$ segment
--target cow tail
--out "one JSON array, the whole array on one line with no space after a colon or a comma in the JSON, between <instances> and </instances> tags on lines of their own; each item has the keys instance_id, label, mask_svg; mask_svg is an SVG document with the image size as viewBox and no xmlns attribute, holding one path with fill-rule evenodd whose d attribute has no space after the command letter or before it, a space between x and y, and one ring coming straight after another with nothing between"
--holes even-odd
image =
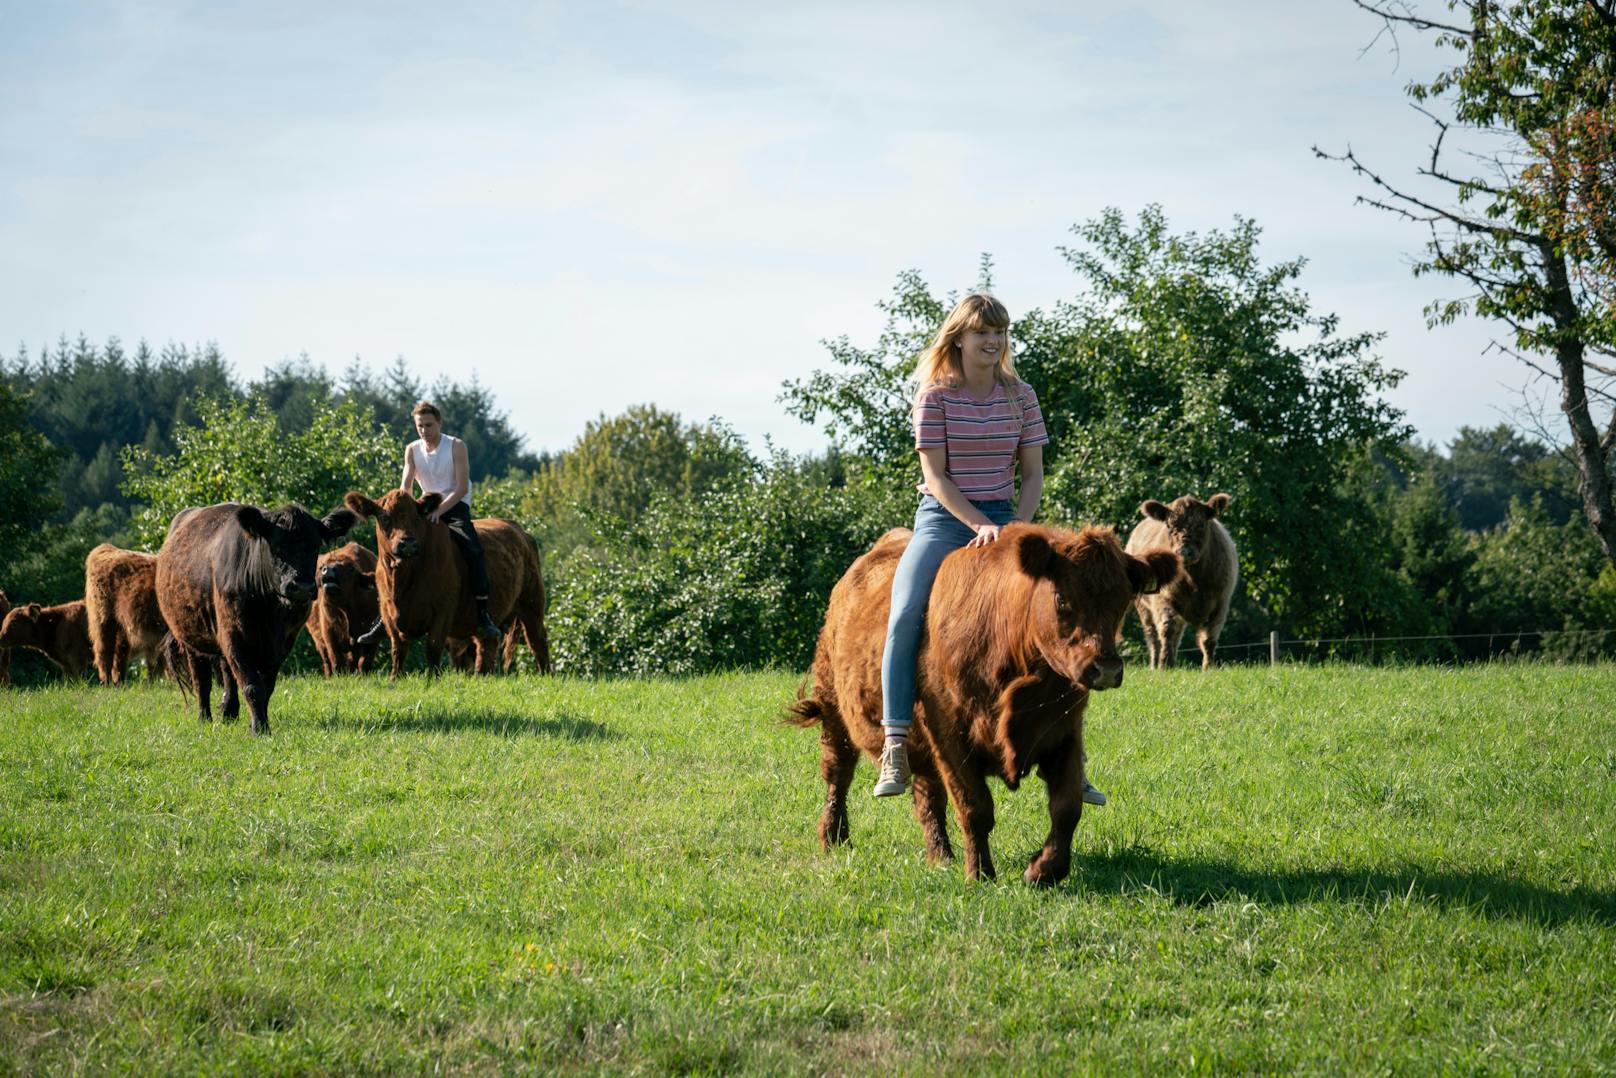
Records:
<instances>
[{"instance_id":1,"label":"cow tail","mask_svg":"<svg viewBox=\"0 0 1616 1078\"><path fill-rule=\"evenodd\" d=\"M165 633L158 647L159 654L170 675L179 686L185 699L189 700L192 695L192 686L188 659L183 649L171 631Z\"/></svg>"},{"instance_id":2,"label":"cow tail","mask_svg":"<svg viewBox=\"0 0 1616 1078\"><path fill-rule=\"evenodd\" d=\"M820 700L807 694L808 677L805 677L798 687L795 699L787 705L781 720L789 724L805 728L820 724L826 713L826 709Z\"/></svg>"}]
</instances>

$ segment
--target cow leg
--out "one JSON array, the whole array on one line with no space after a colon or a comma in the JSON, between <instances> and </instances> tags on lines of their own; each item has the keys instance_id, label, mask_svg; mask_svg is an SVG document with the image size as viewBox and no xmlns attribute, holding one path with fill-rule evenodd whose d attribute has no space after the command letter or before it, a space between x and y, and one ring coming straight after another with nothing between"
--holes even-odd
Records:
<instances>
[{"instance_id":1,"label":"cow leg","mask_svg":"<svg viewBox=\"0 0 1616 1078\"><path fill-rule=\"evenodd\" d=\"M128 680L128 675L131 656L131 645L127 636L120 632L116 635L113 657L113 670L112 679L115 684L120 684Z\"/></svg>"},{"instance_id":2,"label":"cow leg","mask_svg":"<svg viewBox=\"0 0 1616 1078\"><path fill-rule=\"evenodd\" d=\"M392 650L391 663L390 681L396 681L402 674L409 647L409 640L389 625L388 634Z\"/></svg>"},{"instance_id":3,"label":"cow leg","mask_svg":"<svg viewBox=\"0 0 1616 1078\"><path fill-rule=\"evenodd\" d=\"M196 693L199 721L206 723L212 723L211 704L211 695L213 668L211 662L205 657L186 649L184 653L191 681Z\"/></svg>"},{"instance_id":4,"label":"cow leg","mask_svg":"<svg viewBox=\"0 0 1616 1078\"><path fill-rule=\"evenodd\" d=\"M1040 886L1052 886L1066 878L1070 871L1072 837L1082 812L1083 772L1080 747L1074 744L1063 758L1040 765L1039 772L1048 789L1051 829L1041 850L1029 863L1024 875L1025 881Z\"/></svg>"},{"instance_id":5,"label":"cow leg","mask_svg":"<svg viewBox=\"0 0 1616 1078\"><path fill-rule=\"evenodd\" d=\"M217 674L223 689L221 708L222 719L233 721L239 718L240 710L240 699L238 682L232 673L228 663L221 659L217 666Z\"/></svg>"},{"instance_id":6,"label":"cow leg","mask_svg":"<svg viewBox=\"0 0 1616 1078\"><path fill-rule=\"evenodd\" d=\"M1172 668L1178 664L1176 658L1185 628L1185 621L1169 610L1159 628L1162 647L1162 658L1161 667Z\"/></svg>"},{"instance_id":7,"label":"cow leg","mask_svg":"<svg viewBox=\"0 0 1616 1078\"><path fill-rule=\"evenodd\" d=\"M244 638L232 632L225 641L225 662L236 682L239 695L245 703L250 717L251 731L254 735L267 735L270 731L267 716L267 702L273 682L260 672L259 664Z\"/></svg>"},{"instance_id":8,"label":"cow leg","mask_svg":"<svg viewBox=\"0 0 1616 1078\"><path fill-rule=\"evenodd\" d=\"M523 615L521 621L523 635L529 649L534 656L538 672L547 675L553 673L547 632L542 611L535 612L531 611Z\"/></svg>"},{"instance_id":9,"label":"cow leg","mask_svg":"<svg viewBox=\"0 0 1616 1078\"><path fill-rule=\"evenodd\" d=\"M824 850L849 841L850 829L847 807L847 795L858 760L858 752L846 735L837 716L823 716L821 730L821 771L827 786L827 793L819 827L819 837Z\"/></svg>"},{"instance_id":10,"label":"cow leg","mask_svg":"<svg viewBox=\"0 0 1616 1078\"><path fill-rule=\"evenodd\" d=\"M984 776L978 772L968 772L958 767L945 765L942 769L944 782L954 803L965 847L965 875L968 880L996 878L996 870L990 853L989 836L995 823L992 797Z\"/></svg>"},{"instance_id":11,"label":"cow leg","mask_svg":"<svg viewBox=\"0 0 1616 1078\"><path fill-rule=\"evenodd\" d=\"M1140 620L1147 647L1148 661L1150 668L1154 669L1158 667L1160 662L1161 643L1155 622L1153 613L1148 604L1141 600L1136 602L1136 611Z\"/></svg>"},{"instance_id":12,"label":"cow leg","mask_svg":"<svg viewBox=\"0 0 1616 1078\"><path fill-rule=\"evenodd\" d=\"M915 771L912 776L912 793L914 813L922 828L929 863L936 864L953 861L954 855L946 828L947 793L944 785L936 775Z\"/></svg>"},{"instance_id":13,"label":"cow leg","mask_svg":"<svg viewBox=\"0 0 1616 1078\"><path fill-rule=\"evenodd\" d=\"M428 677L438 677L442 672L442 663L447 641L445 637L434 637L430 635L425 640L425 657Z\"/></svg>"},{"instance_id":14,"label":"cow leg","mask_svg":"<svg viewBox=\"0 0 1616 1078\"><path fill-rule=\"evenodd\" d=\"M117 633L115 625L107 618L102 624L92 625L92 648L95 667L99 679L102 684L112 683L114 679L116 640Z\"/></svg>"},{"instance_id":15,"label":"cow leg","mask_svg":"<svg viewBox=\"0 0 1616 1078\"><path fill-rule=\"evenodd\" d=\"M1206 670L1211 668L1213 664L1217 645L1217 636L1208 628L1204 626L1197 629L1197 641L1202 657L1202 669Z\"/></svg>"},{"instance_id":16,"label":"cow leg","mask_svg":"<svg viewBox=\"0 0 1616 1078\"><path fill-rule=\"evenodd\" d=\"M486 640L478 636L473 639L474 647L474 672L479 675L485 675L493 673L497 657L496 647L500 644Z\"/></svg>"}]
</instances>

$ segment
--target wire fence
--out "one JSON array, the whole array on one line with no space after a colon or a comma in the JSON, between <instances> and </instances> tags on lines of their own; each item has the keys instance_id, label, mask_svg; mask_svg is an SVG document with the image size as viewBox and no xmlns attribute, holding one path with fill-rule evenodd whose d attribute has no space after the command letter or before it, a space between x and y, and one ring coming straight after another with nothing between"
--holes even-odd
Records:
<instances>
[{"instance_id":1,"label":"wire fence","mask_svg":"<svg viewBox=\"0 0 1616 1078\"><path fill-rule=\"evenodd\" d=\"M1479 660L1506 656L1582 660L1611 656L1605 644L1616 637L1616 628L1517 630L1446 634L1398 635L1361 634L1338 637L1310 637L1282 638L1276 630L1266 640L1229 644L1218 642L1215 656L1224 661L1256 663L1266 659L1271 665L1288 660L1315 661L1353 658L1376 662ZM1181 659L1200 657L1200 647L1193 642L1180 646L1175 654Z\"/></svg>"}]
</instances>

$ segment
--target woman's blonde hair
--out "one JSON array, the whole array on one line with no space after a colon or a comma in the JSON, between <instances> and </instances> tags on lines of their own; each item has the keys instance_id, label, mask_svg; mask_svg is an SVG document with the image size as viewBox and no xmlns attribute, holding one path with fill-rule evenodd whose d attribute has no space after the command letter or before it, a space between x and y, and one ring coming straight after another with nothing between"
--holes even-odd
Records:
<instances>
[{"instance_id":1,"label":"woman's blonde hair","mask_svg":"<svg viewBox=\"0 0 1616 1078\"><path fill-rule=\"evenodd\" d=\"M940 385L955 389L963 384L964 375L959 346L961 337L967 332L986 330L1008 330L1010 323L1009 311L996 297L984 292L975 292L963 297L946 318L933 341L918 359L915 374L915 406L929 388ZM994 372L995 381L1005 386L1008 398L1021 404L1020 380L1015 370L1010 342L1007 334L1005 348L1000 353Z\"/></svg>"}]
</instances>

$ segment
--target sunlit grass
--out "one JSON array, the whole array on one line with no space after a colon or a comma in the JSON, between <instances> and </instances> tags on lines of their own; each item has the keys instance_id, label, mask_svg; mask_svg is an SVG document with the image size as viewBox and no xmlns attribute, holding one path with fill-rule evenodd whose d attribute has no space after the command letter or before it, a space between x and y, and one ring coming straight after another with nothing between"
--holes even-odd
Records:
<instances>
[{"instance_id":1,"label":"sunlit grass","mask_svg":"<svg viewBox=\"0 0 1616 1078\"><path fill-rule=\"evenodd\" d=\"M1073 877L1053 893L1031 890L1017 878L1047 827L1041 783L997 787L999 883L966 885L958 866L928 868L907 803L865 798L873 773L860 765L849 848L824 855L813 836L821 798L816 735L775 721L798 677L761 673L672 681L286 679L274 693L271 738L253 739L242 724L201 726L171 687L65 688L0 695L0 1071L455 1070L815 1071L1612 1071L1616 1054L1616 669L1518 665L1462 669L1258 668L1130 674L1123 689L1097 697L1089 715L1090 772L1112 801L1081 820Z\"/></svg>"}]
</instances>

